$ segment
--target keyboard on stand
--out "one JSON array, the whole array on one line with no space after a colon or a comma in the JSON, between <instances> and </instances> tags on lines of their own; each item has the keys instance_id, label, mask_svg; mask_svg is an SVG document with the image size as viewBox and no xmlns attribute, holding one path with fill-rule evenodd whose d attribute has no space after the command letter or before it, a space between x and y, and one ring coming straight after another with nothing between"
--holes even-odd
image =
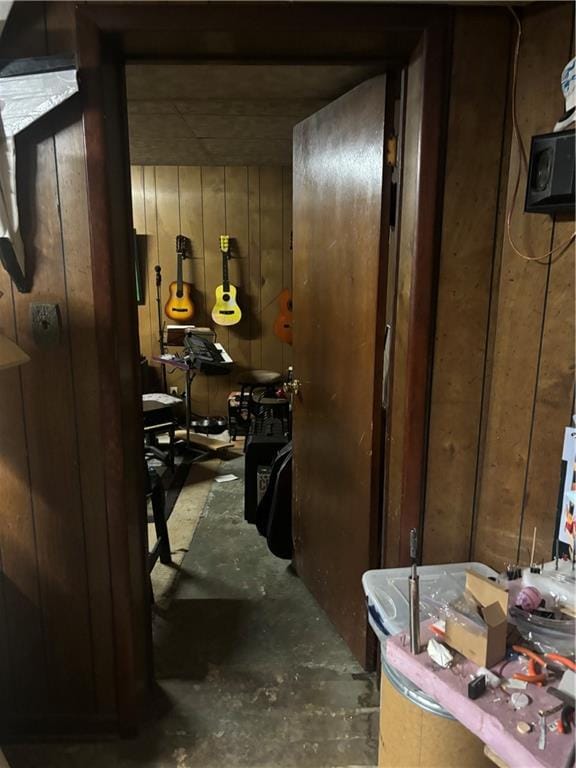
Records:
<instances>
[{"instance_id":1,"label":"keyboard on stand","mask_svg":"<svg viewBox=\"0 0 576 768\"><path fill-rule=\"evenodd\" d=\"M233 360L222 345L216 342L212 342L188 332L184 342L184 352L180 354L165 353L159 356L154 356L153 360L171 368L193 371L200 371L207 375L221 375L229 373L233 365Z\"/></svg>"},{"instance_id":2,"label":"keyboard on stand","mask_svg":"<svg viewBox=\"0 0 576 768\"><path fill-rule=\"evenodd\" d=\"M184 370L186 377L186 389L185 393L186 413L186 442L190 442L192 416L191 403L191 386L194 379L199 372L209 375L224 375L230 372L233 365L233 360L220 343L210 341L191 332L186 332L184 339L184 349L182 354L176 355L168 353L153 357L153 360L168 368Z\"/></svg>"},{"instance_id":3,"label":"keyboard on stand","mask_svg":"<svg viewBox=\"0 0 576 768\"><path fill-rule=\"evenodd\" d=\"M227 374L231 369L233 364L233 360L221 344L217 342L212 342L205 339L192 333L186 333L184 340L185 355L188 355L192 362L192 366L208 375Z\"/></svg>"}]
</instances>

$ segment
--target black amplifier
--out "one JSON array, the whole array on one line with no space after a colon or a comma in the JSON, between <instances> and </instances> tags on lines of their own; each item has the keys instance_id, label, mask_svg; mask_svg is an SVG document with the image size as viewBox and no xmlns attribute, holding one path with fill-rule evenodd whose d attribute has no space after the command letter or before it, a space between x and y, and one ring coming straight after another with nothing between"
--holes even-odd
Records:
<instances>
[{"instance_id":1,"label":"black amplifier","mask_svg":"<svg viewBox=\"0 0 576 768\"><path fill-rule=\"evenodd\" d=\"M256 510L264 488L259 492L259 477L261 483L278 452L289 440L286 430L286 421L276 418L266 418L264 419L255 419L252 423L249 434L246 440L245 459L245 518L247 522L255 523Z\"/></svg>"}]
</instances>

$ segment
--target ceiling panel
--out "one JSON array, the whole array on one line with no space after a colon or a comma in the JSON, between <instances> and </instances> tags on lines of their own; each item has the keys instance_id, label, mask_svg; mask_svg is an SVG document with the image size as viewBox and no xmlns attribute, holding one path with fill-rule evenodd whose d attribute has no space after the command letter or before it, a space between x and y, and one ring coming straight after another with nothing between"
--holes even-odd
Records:
<instances>
[{"instance_id":1,"label":"ceiling panel","mask_svg":"<svg viewBox=\"0 0 576 768\"><path fill-rule=\"evenodd\" d=\"M187 165L287 165L291 163L291 136L294 125L366 79L380 73L384 67L383 63L366 65L183 65L133 64L127 66L127 86L131 160L133 164L153 165L172 164Z\"/></svg>"},{"instance_id":2,"label":"ceiling panel","mask_svg":"<svg viewBox=\"0 0 576 768\"><path fill-rule=\"evenodd\" d=\"M360 82L381 72L384 65L230 65L144 64L140 65L130 64L126 66L127 99L160 99L177 100L200 99L289 99L334 98Z\"/></svg>"},{"instance_id":3,"label":"ceiling panel","mask_svg":"<svg viewBox=\"0 0 576 768\"><path fill-rule=\"evenodd\" d=\"M182 114L245 115L269 115L292 116L300 118L309 115L325 106L332 99L255 99L249 100L221 99L171 100L128 100L128 114L166 114L177 113Z\"/></svg>"},{"instance_id":4,"label":"ceiling panel","mask_svg":"<svg viewBox=\"0 0 576 768\"><path fill-rule=\"evenodd\" d=\"M147 140L142 141L134 137L131 141L131 163L138 165L174 165L239 166L260 165L285 166L292 165L292 140L272 139L176 139L167 142L161 139Z\"/></svg>"}]
</instances>

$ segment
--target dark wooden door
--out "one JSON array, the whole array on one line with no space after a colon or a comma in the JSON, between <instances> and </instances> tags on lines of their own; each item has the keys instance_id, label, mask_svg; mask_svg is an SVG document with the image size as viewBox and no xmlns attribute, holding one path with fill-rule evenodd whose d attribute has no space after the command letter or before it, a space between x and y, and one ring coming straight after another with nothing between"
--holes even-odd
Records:
<instances>
[{"instance_id":1,"label":"dark wooden door","mask_svg":"<svg viewBox=\"0 0 576 768\"><path fill-rule=\"evenodd\" d=\"M361 583L362 572L378 565L379 525L380 434L385 316L383 304L388 234L387 212L390 177L385 161L386 76L382 75L362 84L296 126L294 133L294 376L300 383L300 392L294 399L294 528L297 571L363 665L369 660L366 612Z\"/></svg>"}]
</instances>

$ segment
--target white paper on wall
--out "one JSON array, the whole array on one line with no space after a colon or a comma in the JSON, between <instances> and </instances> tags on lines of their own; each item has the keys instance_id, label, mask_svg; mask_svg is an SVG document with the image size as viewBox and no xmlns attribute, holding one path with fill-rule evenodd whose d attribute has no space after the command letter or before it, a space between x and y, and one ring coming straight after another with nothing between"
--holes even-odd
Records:
<instances>
[{"instance_id":1,"label":"white paper on wall","mask_svg":"<svg viewBox=\"0 0 576 768\"><path fill-rule=\"evenodd\" d=\"M564 482L562 508L561 515L559 533L559 540L564 543L573 546L575 531L574 515L576 507L576 427L565 427L562 460L566 462L566 473Z\"/></svg>"}]
</instances>

